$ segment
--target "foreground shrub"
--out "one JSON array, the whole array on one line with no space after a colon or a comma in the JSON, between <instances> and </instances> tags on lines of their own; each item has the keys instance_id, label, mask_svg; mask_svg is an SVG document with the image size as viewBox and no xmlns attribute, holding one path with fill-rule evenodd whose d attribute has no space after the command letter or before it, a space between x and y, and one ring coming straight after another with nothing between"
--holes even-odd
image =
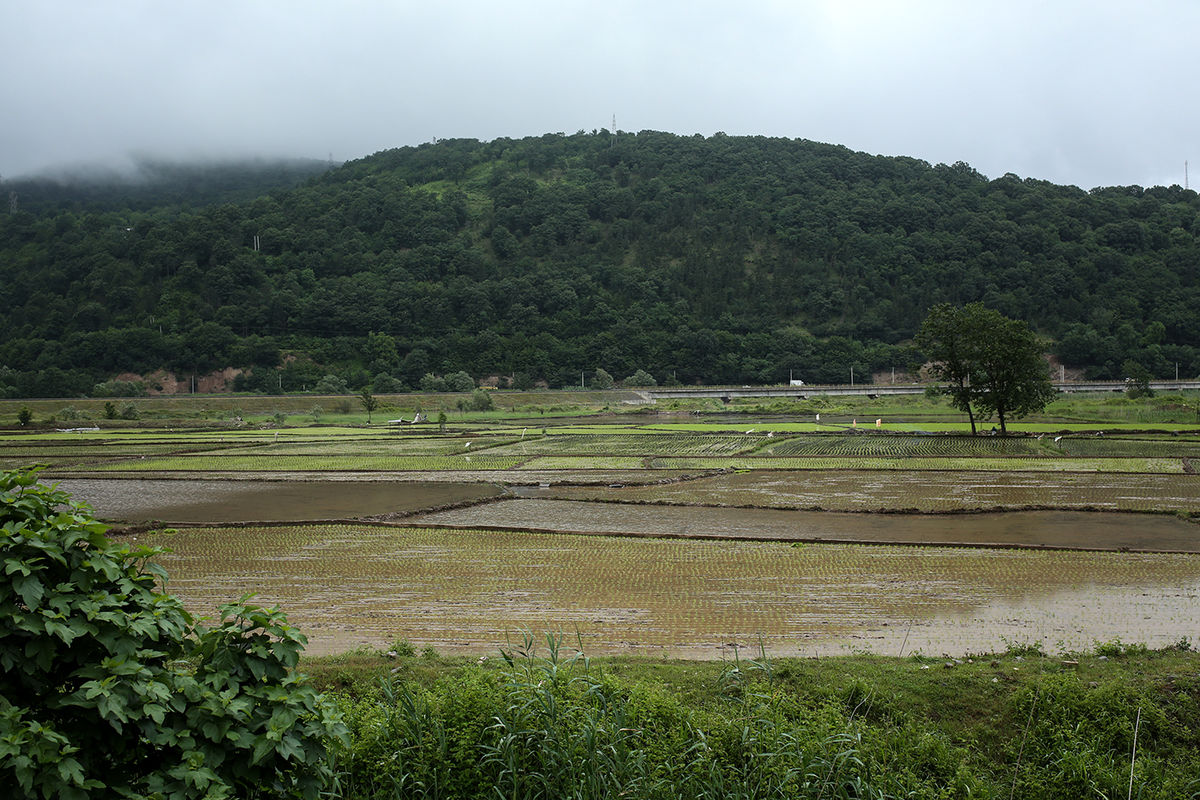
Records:
<instances>
[{"instance_id":1,"label":"foreground shrub","mask_svg":"<svg viewBox=\"0 0 1200 800\"><path fill-rule=\"evenodd\" d=\"M344 736L344 728L320 695L293 671L305 640L279 613L239 602L223 607L220 621L211 629L196 623L175 597L158 590L166 572L149 560L160 550L110 542L104 526L62 492L36 483L36 469L0 473L0 556L6 580L0 581L0 786L16 798L81 798L98 797L215 798L317 797L329 778L324 742Z\"/></svg>"}]
</instances>

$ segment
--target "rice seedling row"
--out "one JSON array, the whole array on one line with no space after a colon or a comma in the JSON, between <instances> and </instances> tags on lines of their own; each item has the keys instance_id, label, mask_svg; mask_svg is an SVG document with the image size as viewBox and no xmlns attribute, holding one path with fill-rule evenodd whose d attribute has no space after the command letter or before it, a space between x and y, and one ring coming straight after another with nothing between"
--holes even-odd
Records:
<instances>
[{"instance_id":1,"label":"rice seedling row","mask_svg":"<svg viewBox=\"0 0 1200 800\"><path fill-rule=\"evenodd\" d=\"M1121 439L1113 437L1064 437L1057 441L1048 437L1010 437L926 436L881 434L796 436L777 443L766 444L756 455L788 456L841 455L898 457L955 456L994 457L998 456L1087 457L1179 457L1200 453L1200 442L1174 439L1158 440Z\"/></svg>"},{"instance_id":2,"label":"rice seedling row","mask_svg":"<svg viewBox=\"0 0 1200 800\"><path fill-rule=\"evenodd\" d=\"M659 457L649 460L648 467L659 468L712 470L717 469L757 469L820 470L852 469L887 471L1002 471L1006 470L1159 473L1183 474L1182 459L1160 458L1100 458L968 457L891 457L849 456L792 457L750 456L741 458Z\"/></svg>"},{"instance_id":3,"label":"rice seedling row","mask_svg":"<svg viewBox=\"0 0 1200 800\"><path fill-rule=\"evenodd\" d=\"M591 434L563 434L551 433L545 436L518 441L497 449L497 452L549 455L628 455L647 456L661 454L715 455L732 455L756 448L767 440L765 436L705 434L678 434L646 433L640 434L598 432Z\"/></svg>"},{"instance_id":4,"label":"rice seedling row","mask_svg":"<svg viewBox=\"0 0 1200 800\"><path fill-rule=\"evenodd\" d=\"M935 653L1002 649L1004 636L1083 646L1119 637L1155 645L1193 634L1200 624L1200 558L1190 556L943 549L912 547L813 545L588 537L491 531L406 529L364 526L185 529L176 534L142 537L138 543L167 544L174 552L162 559L171 576L170 587L198 614L208 613L227 599L254 590L262 603L281 604L309 638L312 652L330 652L361 644L380 646L400 638L448 652L492 652L520 630L578 631L590 652L626 651L716 655L729 642L753 643L761 636L771 651L795 654L877 646L893 654L906 627Z\"/></svg>"},{"instance_id":5,"label":"rice seedling row","mask_svg":"<svg viewBox=\"0 0 1200 800\"><path fill-rule=\"evenodd\" d=\"M142 472L147 471L232 471L294 472L329 471L335 470L388 471L506 470L517 467L523 460L518 457L490 456L484 454L442 455L249 455L228 454L215 455L199 455L135 459L96 466L96 471Z\"/></svg>"},{"instance_id":6,"label":"rice seedling row","mask_svg":"<svg viewBox=\"0 0 1200 800\"><path fill-rule=\"evenodd\" d=\"M778 508L813 508L840 511L885 511L912 510L926 513L1024 508L1091 509L1119 511L1200 513L1200 475L1104 473L985 472L813 471L802 472L762 471L729 474L661 485L610 487L557 487L542 496L638 502Z\"/></svg>"},{"instance_id":7,"label":"rice seedling row","mask_svg":"<svg viewBox=\"0 0 1200 800\"><path fill-rule=\"evenodd\" d=\"M542 499L536 496L502 499L495 502L428 511L407 520L412 523L457 527L583 533L588 534L789 541L936 544L980 546L1044 547L1089 550L1200 553L1200 538L1195 525L1174 515L1051 511L1028 511L963 515L939 514L854 514L801 510L680 506Z\"/></svg>"},{"instance_id":8,"label":"rice seedling row","mask_svg":"<svg viewBox=\"0 0 1200 800\"><path fill-rule=\"evenodd\" d=\"M345 440L267 443L237 448L234 455L281 455L322 457L344 455L439 455L468 454L484 450L493 455L503 453L497 447L514 441L510 438L469 436L465 437L419 438L399 437L349 441Z\"/></svg>"}]
</instances>

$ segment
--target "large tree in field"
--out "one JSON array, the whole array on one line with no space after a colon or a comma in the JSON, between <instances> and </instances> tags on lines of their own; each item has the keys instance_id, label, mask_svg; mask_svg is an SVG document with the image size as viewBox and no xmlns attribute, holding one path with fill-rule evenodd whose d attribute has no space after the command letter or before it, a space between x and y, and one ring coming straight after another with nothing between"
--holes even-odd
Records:
<instances>
[{"instance_id":1,"label":"large tree in field","mask_svg":"<svg viewBox=\"0 0 1200 800\"><path fill-rule=\"evenodd\" d=\"M931 309L918 334L917 343L933 363L933 375L948 384L947 390L955 407L966 412L971 420L972 434L976 434L976 415L986 418L996 414L1002 435L1007 433L1006 422L1040 410L1055 396L1047 365L1042 355L1042 344L1024 322L1010 319L978 302L961 308L943 304Z\"/></svg>"},{"instance_id":2,"label":"large tree in field","mask_svg":"<svg viewBox=\"0 0 1200 800\"><path fill-rule=\"evenodd\" d=\"M931 363L931 372L936 379L947 383L945 389L954 407L968 414L971 426L972 435L976 435L976 422L972 402L971 372L974 364L972 347L976 337L971 334L972 316L967 309L946 304L940 304L932 308L923 323L915 340Z\"/></svg>"}]
</instances>

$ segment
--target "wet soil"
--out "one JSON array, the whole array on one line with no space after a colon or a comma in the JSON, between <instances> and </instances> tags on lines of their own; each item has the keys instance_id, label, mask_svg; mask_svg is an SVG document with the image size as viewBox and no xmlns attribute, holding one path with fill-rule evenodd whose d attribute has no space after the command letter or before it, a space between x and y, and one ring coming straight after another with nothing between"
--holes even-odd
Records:
<instances>
[{"instance_id":1,"label":"wet soil","mask_svg":"<svg viewBox=\"0 0 1200 800\"><path fill-rule=\"evenodd\" d=\"M455 526L584 533L798 541L824 541L1034 547L1172 552L1200 552L1200 526L1168 515L1043 511L967 514L864 514L766 509L707 508L530 499L514 499L484 505L416 516L412 522Z\"/></svg>"},{"instance_id":2,"label":"wet soil","mask_svg":"<svg viewBox=\"0 0 1200 800\"><path fill-rule=\"evenodd\" d=\"M495 485L467 483L378 481L361 482L339 481L312 481L298 482L251 480L127 480L75 479L60 481L60 486L79 500L89 503L100 518L112 521L131 522L156 521L175 524L268 521L298 521L314 519L350 519L397 514L452 505L499 496L504 491Z\"/></svg>"},{"instance_id":3,"label":"wet soil","mask_svg":"<svg viewBox=\"0 0 1200 800\"><path fill-rule=\"evenodd\" d=\"M1050 650L1077 650L1115 639L1162 647L1200 631L1200 555L1186 555L813 544L796 547L777 542L709 541L574 536L498 531L434 530L358 525L183 529L174 534L138 535L139 543L164 544L174 551L160 559L171 575L170 587L196 614L211 614L220 604L247 592L258 592L257 602L281 606L310 640L309 653L333 653L361 646L384 649L399 638L446 653L491 654L526 632L563 632L573 644L577 631L588 652L715 658L730 657L732 643L756 651L760 639L772 655L817 655L861 650L892 655L913 653L962 655L1002 650L1010 643L1040 642Z\"/></svg>"},{"instance_id":4,"label":"wet soil","mask_svg":"<svg viewBox=\"0 0 1200 800\"><path fill-rule=\"evenodd\" d=\"M522 496L748 507L814 509L837 511L910 511L931 512L1045 508L1117 511L1200 512L1200 476L1181 474L1061 473L1025 472L815 470L811 471L751 471L718 475L665 485L606 487L554 487L548 491L519 489Z\"/></svg>"}]
</instances>

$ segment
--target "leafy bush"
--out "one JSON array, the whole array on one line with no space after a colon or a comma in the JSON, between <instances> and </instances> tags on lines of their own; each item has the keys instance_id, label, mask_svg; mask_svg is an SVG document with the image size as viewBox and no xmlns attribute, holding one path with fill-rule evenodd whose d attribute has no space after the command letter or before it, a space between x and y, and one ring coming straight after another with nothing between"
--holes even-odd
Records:
<instances>
[{"instance_id":1,"label":"leafy bush","mask_svg":"<svg viewBox=\"0 0 1200 800\"><path fill-rule=\"evenodd\" d=\"M454 392L468 392L473 390L476 386L474 379L469 374L464 371L458 371L445 376L446 385L448 390Z\"/></svg>"},{"instance_id":2,"label":"leafy bush","mask_svg":"<svg viewBox=\"0 0 1200 800\"><path fill-rule=\"evenodd\" d=\"M393 394L402 391L402 384L389 374L382 372L375 375L372 382L372 386L375 393L382 394Z\"/></svg>"},{"instance_id":3,"label":"leafy bush","mask_svg":"<svg viewBox=\"0 0 1200 800\"><path fill-rule=\"evenodd\" d=\"M490 392L482 389L478 389L473 392L469 398L460 399L457 404L459 409L463 411L488 411L494 409L494 401Z\"/></svg>"},{"instance_id":4,"label":"leafy bush","mask_svg":"<svg viewBox=\"0 0 1200 800\"><path fill-rule=\"evenodd\" d=\"M643 369L639 369L623 381L624 385L632 387L652 387L657 386L657 382L655 378Z\"/></svg>"},{"instance_id":5,"label":"leafy bush","mask_svg":"<svg viewBox=\"0 0 1200 800\"><path fill-rule=\"evenodd\" d=\"M215 628L196 623L176 598L158 590L166 572L150 561L160 550L112 542L85 506L74 504L66 493L38 484L35 468L0 473L0 554L7 580L0 581L0 785L19 798L155 797L159 798L316 797L331 774L325 756L326 740L345 737L345 729L321 696L293 671L305 640L278 612L240 602L224 606Z\"/></svg>"},{"instance_id":6,"label":"leafy bush","mask_svg":"<svg viewBox=\"0 0 1200 800\"><path fill-rule=\"evenodd\" d=\"M449 390L445 379L431 373L427 373L419 380L419 387L422 392L445 392Z\"/></svg>"},{"instance_id":7,"label":"leafy bush","mask_svg":"<svg viewBox=\"0 0 1200 800\"><path fill-rule=\"evenodd\" d=\"M110 380L95 384L91 393L93 397L137 397L146 396L148 392L146 385L140 381L130 381Z\"/></svg>"},{"instance_id":8,"label":"leafy bush","mask_svg":"<svg viewBox=\"0 0 1200 800\"><path fill-rule=\"evenodd\" d=\"M327 374L314 386L314 390L317 394L336 395L347 394L349 389L346 381L332 374Z\"/></svg>"}]
</instances>

